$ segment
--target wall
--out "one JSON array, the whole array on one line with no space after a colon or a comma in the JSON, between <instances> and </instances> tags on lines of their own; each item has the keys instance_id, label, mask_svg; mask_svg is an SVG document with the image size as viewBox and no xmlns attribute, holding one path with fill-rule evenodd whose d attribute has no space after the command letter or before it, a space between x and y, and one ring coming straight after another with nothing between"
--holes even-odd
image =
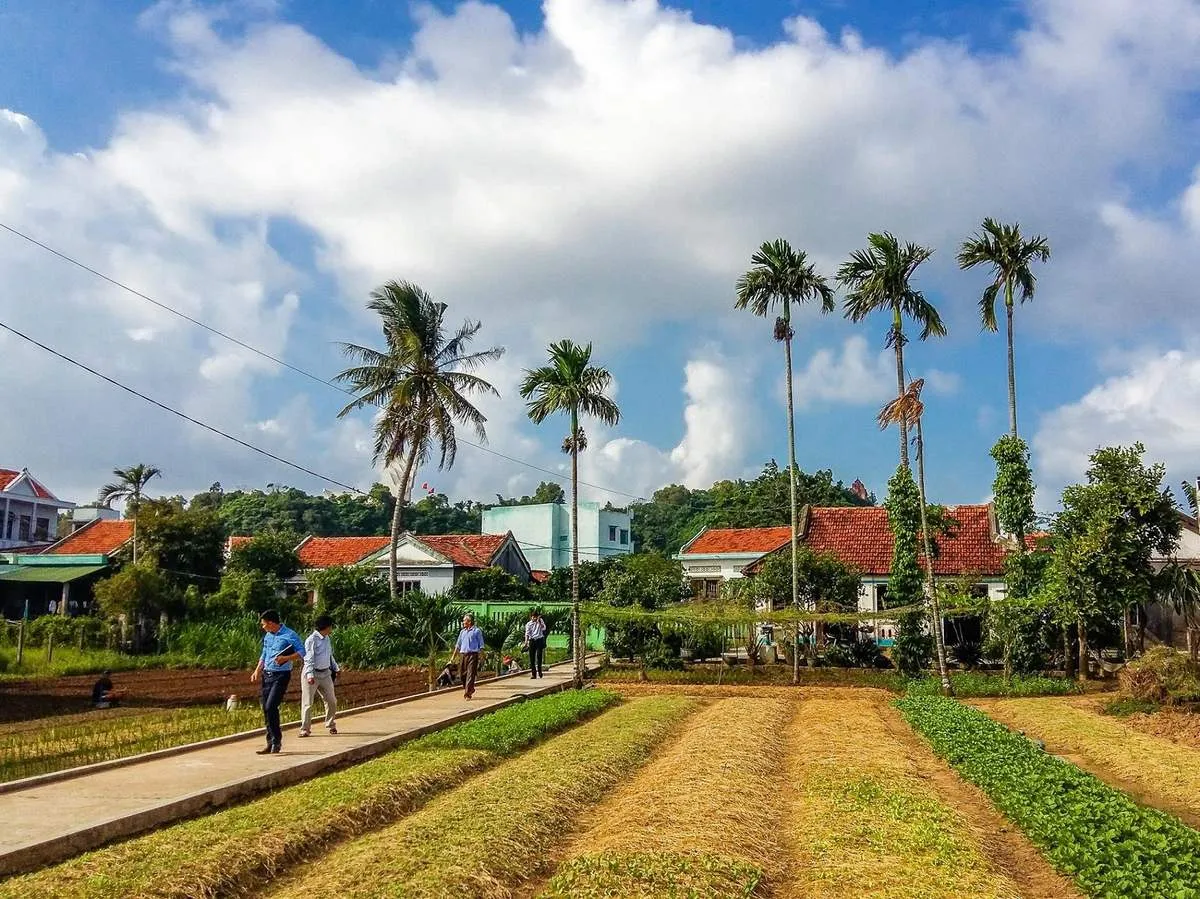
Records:
<instances>
[{"instance_id":1,"label":"wall","mask_svg":"<svg viewBox=\"0 0 1200 899\"><path fill-rule=\"evenodd\" d=\"M533 570L547 570L571 566L571 540L570 503L550 504L497 507L483 511L482 534L497 534L513 532ZM627 512L604 510L598 502L579 502L579 545L580 560L593 562L614 556L628 554L633 551L632 536L626 544L620 544L621 530L631 533L631 515ZM608 540L610 525L617 528L616 540Z\"/></svg>"}]
</instances>

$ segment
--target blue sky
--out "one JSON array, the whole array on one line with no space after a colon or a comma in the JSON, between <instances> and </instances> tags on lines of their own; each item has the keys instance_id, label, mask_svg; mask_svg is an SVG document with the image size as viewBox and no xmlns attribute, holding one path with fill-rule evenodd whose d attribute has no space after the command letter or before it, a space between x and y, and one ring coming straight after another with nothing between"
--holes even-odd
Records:
<instances>
[{"instance_id":1,"label":"blue sky","mask_svg":"<svg viewBox=\"0 0 1200 899\"><path fill-rule=\"evenodd\" d=\"M785 456L781 355L764 323L732 309L732 284L758 242L785 235L828 273L873 230L887 229L937 250L916 279L951 327L947 339L908 347L909 373L927 378L930 491L939 502L978 502L990 493L989 445L1006 429L1003 337L979 332L976 304L984 275L954 270L956 244L990 214L1048 235L1055 250L1034 302L1017 310L1021 432L1031 441L1045 508L1099 445L1143 440L1175 481L1200 471L1200 425L1186 411L1200 401L1195 294L1185 263L1200 247L1196 96L1200 71L1200 4L1196 0L976 2L661 3L588 0L487 4L235 0L163 4L8 0L0 14L0 161L0 219L257 346L328 377L340 368L337 340L372 341L374 325L361 310L367 291L386 278L411 278L484 325L484 338L509 348L493 375L505 398L486 404L494 449L559 471L561 427L526 423L514 384L552 338L591 339L616 376L624 417L618 429L596 429L585 478L638 496L666 483L752 475L766 458ZM335 420L339 395L230 347L0 232L0 318L166 401L342 481L370 483L369 419ZM167 490L288 482L319 489L320 484L195 432L8 338L0 338L0 371L11 397L10 421L69 421L74 440L45 425L0 432L0 466L28 465L62 494L85 500L110 468L143 459L167 470ZM797 326L799 462L882 492L896 461L895 435L878 433L873 416L894 385L880 320L858 325L805 313ZM542 474L465 446L456 470L422 477L457 497L529 492Z\"/></svg>"}]
</instances>

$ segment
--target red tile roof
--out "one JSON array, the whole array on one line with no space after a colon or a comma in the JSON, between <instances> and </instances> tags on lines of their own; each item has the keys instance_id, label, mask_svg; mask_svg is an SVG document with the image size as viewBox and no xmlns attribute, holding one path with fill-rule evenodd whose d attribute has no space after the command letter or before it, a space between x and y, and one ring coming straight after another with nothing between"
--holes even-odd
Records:
<instances>
[{"instance_id":1,"label":"red tile roof","mask_svg":"<svg viewBox=\"0 0 1200 899\"><path fill-rule=\"evenodd\" d=\"M58 555L78 554L83 555L102 554L111 555L132 538L134 523L130 520L96 520L91 522L45 550L43 554Z\"/></svg>"},{"instance_id":2,"label":"red tile roof","mask_svg":"<svg viewBox=\"0 0 1200 899\"><path fill-rule=\"evenodd\" d=\"M544 583L549 580L551 573L550 571L542 570L531 570L531 580L535 583Z\"/></svg>"},{"instance_id":3,"label":"red tile roof","mask_svg":"<svg viewBox=\"0 0 1200 899\"><path fill-rule=\"evenodd\" d=\"M370 555L388 546L390 542L389 536L345 537L320 537L310 536L301 543L297 550L302 568L309 569L324 568L341 565L354 565Z\"/></svg>"},{"instance_id":4,"label":"red tile roof","mask_svg":"<svg viewBox=\"0 0 1200 899\"><path fill-rule=\"evenodd\" d=\"M35 496L42 499L48 499L53 500L58 498L33 477L29 475L28 479ZM6 490L11 483L21 476L22 472L6 469L0 469L0 491Z\"/></svg>"},{"instance_id":5,"label":"red tile roof","mask_svg":"<svg viewBox=\"0 0 1200 899\"><path fill-rule=\"evenodd\" d=\"M764 554L772 551L789 542L791 538L791 527L721 529L710 529L703 532L689 545L682 551L686 554L748 554L755 553Z\"/></svg>"},{"instance_id":6,"label":"red tile roof","mask_svg":"<svg viewBox=\"0 0 1200 899\"><path fill-rule=\"evenodd\" d=\"M507 535L431 535L415 537L419 542L451 560L458 567L478 569L489 567L492 559L507 539Z\"/></svg>"},{"instance_id":7,"label":"red tile roof","mask_svg":"<svg viewBox=\"0 0 1200 899\"><path fill-rule=\"evenodd\" d=\"M231 549L249 542L254 539L252 536L244 535L231 535L228 540L228 546Z\"/></svg>"}]
</instances>

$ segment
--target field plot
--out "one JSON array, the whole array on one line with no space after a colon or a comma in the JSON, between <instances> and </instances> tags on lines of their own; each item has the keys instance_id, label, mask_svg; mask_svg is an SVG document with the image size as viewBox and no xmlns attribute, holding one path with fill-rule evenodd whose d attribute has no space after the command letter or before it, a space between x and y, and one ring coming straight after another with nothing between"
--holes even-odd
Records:
<instances>
[{"instance_id":1,"label":"field plot","mask_svg":"<svg viewBox=\"0 0 1200 899\"><path fill-rule=\"evenodd\" d=\"M687 722L680 737L590 816L594 825L571 847L543 895L547 897L633 897L677 895L699 897L749 896L755 894L767 879L779 880L786 861L779 829L770 823L779 808L782 754L775 743L788 724L796 704L794 691L792 699L722 698Z\"/></svg>"},{"instance_id":2,"label":"field plot","mask_svg":"<svg viewBox=\"0 0 1200 899\"><path fill-rule=\"evenodd\" d=\"M178 899L243 895L319 853L331 843L389 825L432 797L529 746L612 705L618 697L602 690L564 692L513 706L430 735L369 762L276 792L272 796L176 825L93 852L36 873L0 883L0 899L20 897L150 897Z\"/></svg>"},{"instance_id":3,"label":"field plot","mask_svg":"<svg viewBox=\"0 0 1200 899\"><path fill-rule=\"evenodd\" d=\"M1031 737L1043 740L1049 752L1060 755L1142 802L1172 813L1194 827L1200 827L1200 750L1149 734L1120 719L1102 714L1088 704L1053 698L1007 700L982 700L972 703L1000 722Z\"/></svg>"},{"instance_id":4,"label":"field plot","mask_svg":"<svg viewBox=\"0 0 1200 899\"><path fill-rule=\"evenodd\" d=\"M641 765L696 704L682 697L651 697L627 703L484 774L467 781L396 824L352 841L325 855L304 874L277 882L266 895L276 897L316 895L346 897L509 897L524 884L547 873L547 851L581 825L589 808Z\"/></svg>"},{"instance_id":5,"label":"field plot","mask_svg":"<svg viewBox=\"0 0 1200 899\"><path fill-rule=\"evenodd\" d=\"M787 823L796 855L791 887L779 894L828 899L870 896L885 899L946 899L969 896L1002 899L1078 896L1070 883L1056 874L1028 841L1008 829L985 797L963 784L919 742L890 705L892 697L877 691L858 691L825 691L802 703L785 742L788 761L786 782L791 785Z\"/></svg>"}]
</instances>

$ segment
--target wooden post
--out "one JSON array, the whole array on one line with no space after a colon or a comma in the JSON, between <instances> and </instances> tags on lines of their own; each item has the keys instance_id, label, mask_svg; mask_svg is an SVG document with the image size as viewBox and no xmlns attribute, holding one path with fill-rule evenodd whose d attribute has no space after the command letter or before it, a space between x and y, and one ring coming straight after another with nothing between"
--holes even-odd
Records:
<instances>
[{"instance_id":1,"label":"wooden post","mask_svg":"<svg viewBox=\"0 0 1200 899\"><path fill-rule=\"evenodd\" d=\"M46 661L48 665L52 662L54 645L54 633L53 629L49 629L47 636L46 653Z\"/></svg>"}]
</instances>

